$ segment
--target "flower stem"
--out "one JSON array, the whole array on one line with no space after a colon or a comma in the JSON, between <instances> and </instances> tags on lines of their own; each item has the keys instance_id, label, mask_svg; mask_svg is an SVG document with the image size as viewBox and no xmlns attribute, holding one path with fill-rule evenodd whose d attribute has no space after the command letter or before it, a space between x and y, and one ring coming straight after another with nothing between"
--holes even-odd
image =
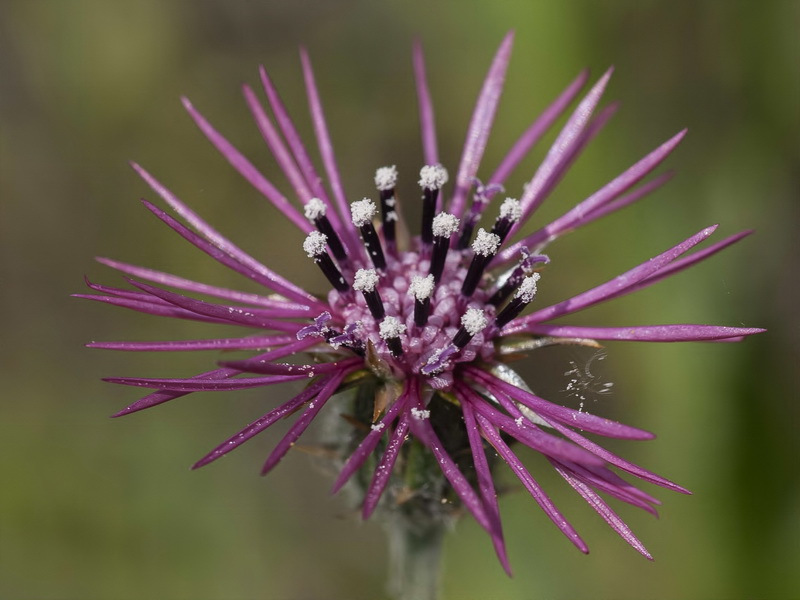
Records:
<instances>
[{"instance_id":1,"label":"flower stem","mask_svg":"<svg viewBox=\"0 0 800 600\"><path fill-rule=\"evenodd\" d=\"M389 539L389 557L390 565L389 592L395 600L435 600L439 595L440 566L444 535L446 527L445 523L428 518L422 522L413 522L406 516L397 515L387 523L387 531Z\"/></svg>"}]
</instances>

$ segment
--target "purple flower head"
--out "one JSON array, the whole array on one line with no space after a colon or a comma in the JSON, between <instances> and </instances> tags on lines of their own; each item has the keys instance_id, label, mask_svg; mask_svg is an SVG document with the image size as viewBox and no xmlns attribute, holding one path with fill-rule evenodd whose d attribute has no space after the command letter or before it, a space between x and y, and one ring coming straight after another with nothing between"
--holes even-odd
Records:
<instances>
[{"instance_id":1,"label":"purple flower head","mask_svg":"<svg viewBox=\"0 0 800 600\"><path fill-rule=\"evenodd\" d=\"M91 347L134 351L253 350L253 357L226 361L193 377L171 379L111 378L106 381L154 390L118 413L125 415L200 391L236 390L302 381L302 390L213 449L194 466L207 465L287 416L295 422L265 462L263 474L274 468L327 403L331 412L348 414L347 427L333 443L342 463L334 491L349 483L358 493L365 518L379 507L414 520L444 519L464 507L489 534L504 568L509 571L492 472L504 462L559 529L584 553L588 548L514 452L517 443L541 452L559 473L617 533L644 556L651 556L599 493L654 513L658 501L620 476L627 475L685 494L681 487L602 448L584 433L631 440L652 439L652 433L542 399L505 363L508 356L556 344L599 346L599 340L648 341L738 341L762 329L685 324L587 328L550 321L641 289L692 266L746 236L746 231L690 253L717 229L711 226L612 279L552 306L537 306L536 291L546 285L544 248L564 234L630 204L662 185L669 176L648 177L680 142L686 132L676 134L563 215L525 235L521 231L576 158L608 120L614 108L596 111L612 71L605 73L576 105L538 169L520 190L508 190L507 179L538 140L571 105L589 77L582 72L522 134L493 172L478 173L500 97L513 43L511 33L502 42L480 91L458 165L441 164L421 48L413 49L422 133L420 173L401 173L391 164L363 172L365 182L374 177L373 198L351 197L344 191L310 61L304 51L301 56L310 112L323 169L319 172L267 73L260 70L270 114L248 85L243 94L258 128L292 188L280 192L185 99L183 103L193 120L229 163L307 237L297 252L306 254L331 284L321 296L299 287L229 241L140 166L133 167L177 217L144 200L147 209L187 241L225 266L265 287L265 294L245 293L107 259L99 261L127 275L132 288L115 288L89 283L96 294L82 296L151 314L245 327L244 337L181 341L91 343ZM421 196L421 235L407 242L397 234L404 226L396 191L399 186ZM503 190L517 197L497 197Z\"/></svg>"}]
</instances>

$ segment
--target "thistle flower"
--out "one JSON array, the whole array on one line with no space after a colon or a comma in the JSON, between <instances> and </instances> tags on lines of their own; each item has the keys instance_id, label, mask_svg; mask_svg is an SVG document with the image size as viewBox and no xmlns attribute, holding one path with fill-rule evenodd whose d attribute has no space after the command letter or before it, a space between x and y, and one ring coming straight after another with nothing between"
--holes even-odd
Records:
<instances>
[{"instance_id":1,"label":"thistle flower","mask_svg":"<svg viewBox=\"0 0 800 600\"><path fill-rule=\"evenodd\" d=\"M420 46L414 48L414 69L420 111L423 155L419 181L422 209L421 235L405 243L397 234L403 226L398 193L417 178L385 165L373 173L378 202L369 197L350 202L342 184L310 61L303 50L301 57L313 128L325 172L322 178L265 69L259 71L272 117L248 85L243 93L262 136L291 185L292 201L270 182L184 98L184 106L196 124L229 163L307 236L301 250L321 269L332 288L318 296L299 287L229 241L138 164L132 167L179 218L144 200L145 207L176 233L223 265L265 287L267 294L246 293L192 281L167 273L103 258L99 261L127 275L133 290L87 283L97 294L81 296L155 315L243 326L249 331L243 337L181 341L90 343L90 347L132 351L255 350L255 356L229 361L189 378L159 379L123 377L106 381L156 390L114 415L126 415L200 391L236 390L304 381L302 390L211 450L195 467L214 462L278 421L300 413L263 465L262 474L274 468L327 403L340 425L329 444L342 463L333 491L349 482L360 498L365 519L379 507L411 527L444 522L465 508L488 533L504 568L509 571L492 472L504 462L558 528L583 553L588 547L513 451L518 443L544 454L556 471L624 540L649 559L649 553L599 493L655 514L658 500L621 477L619 472L685 494L686 489L605 449L584 434L631 440L652 439L653 433L541 399L506 363L509 357L559 343L598 347L601 341L739 341L761 329L686 324L612 327L593 327L552 324L552 320L644 288L696 264L746 236L747 230L689 254L717 228L708 227L622 274L573 297L523 314L547 279L539 273L549 261L544 249L564 234L637 201L669 180L667 173L638 185L660 165L686 134L679 132L557 219L525 234L521 229L612 114L614 106L593 116L611 75L611 69L595 83L570 114L544 160L516 198L506 198L492 215L492 199L539 138L570 106L589 78L582 72L522 134L484 184L476 178L501 94L512 45L511 33L502 42L480 91L451 189L437 149L434 115ZM490 224L473 232L484 216ZM207 297L201 300L167 288Z\"/></svg>"}]
</instances>

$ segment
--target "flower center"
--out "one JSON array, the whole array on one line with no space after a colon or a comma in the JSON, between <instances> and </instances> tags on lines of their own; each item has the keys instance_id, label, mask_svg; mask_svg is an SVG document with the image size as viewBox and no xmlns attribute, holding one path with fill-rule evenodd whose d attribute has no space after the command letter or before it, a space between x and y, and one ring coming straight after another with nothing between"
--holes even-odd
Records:
<instances>
[{"instance_id":1,"label":"flower center","mask_svg":"<svg viewBox=\"0 0 800 600\"><path fill-rule=\"evenodd\" d=\"M487 293L479 288L470 299L463 296L461 289L467 270L463 265L464 260L460 251L451 251L446 258L440 282L431 290L423 289L421 293L429 291L429 315L425 324L421 326L415 322L415 310L420 292L415 295L415 287L424 287L424 281L430 273L431 259L423 258L417 251L404 251L386 257L386 267L380 275L375 289L380 296L386 317L377 319L370 308L366 294L353 290L346 292L331 290L328 296L334 323L348 324L359 323L358 338L365 344L369 341L383 359L405 375L419 375L433 357L451 345L462 326L461 319L470 309L485 313L489 323L495 317L495 308L487 302ZM487 327L472 335L464 347L429 375L432 386L439 388L448 387L452 381L451 372L456 363L472 361L479 357L489 359L493 352L493 328ZM399 336L403 352L398 355L391 351L389 339ZM400 324L394 331L382 331L381 324L393 317L390 322Z\"/></svg>"},{"instance_id":2,"label":"flower center","mask_svg":"<svg viewBox=\"0 0 800 600\"><path fill-rule=\"evenodd\" d=\"M306 203L305 216L318 228L307 237L304 247L309 257L314 259L332 285L328 298L330 309L297 335L322 335L335 348L347 348L368 358L376 356L388 364L397 378L424 377L434 389L448 389L453 381L452 373L458 363L491 358L494 351L493 340L501 329L520 313L535 296L538 274L527 277L537 260L525 251L517 268L509 272L498 287L480 285L485 281L484 273L521 214L519 201L510 198L505 201L491 231L479 229L472 243L468 243L486 203L486 190L479 184L469 215L463 223L454 215L436 210L440 189L447 181L447 171L439 165L428 165L421 170L419 184L422 189L422 220L420 237L415 239L411 250L398 251L394 228L398 219L395 191L397 172L393 166L377 169L375 182L380 194L381 220L380 234L375 225L379 209L372 200L365 198L351 204L351 222L359 232L365 251L346 252L342 242L347 232L337 232L326 217L326 204L317 198ZM504 308L499 308L515 291L515 296Z\"/></svg>"}]
</instances>

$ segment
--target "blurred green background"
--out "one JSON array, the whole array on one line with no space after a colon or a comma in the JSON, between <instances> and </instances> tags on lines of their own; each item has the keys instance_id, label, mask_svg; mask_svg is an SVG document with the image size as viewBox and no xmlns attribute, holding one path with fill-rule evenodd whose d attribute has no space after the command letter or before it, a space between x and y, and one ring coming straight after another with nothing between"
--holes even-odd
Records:
<instances>
[{"instance_id":1,"label":"blurred green background","mask_svg":"<svg viewBox=\"0 0 800 600\"><path fill-rule=\"evenodd\" d=\"M374 167L397 163L406 197L414 195L414 173L421 163L409 54L415 35L425 43L443 159L453 173L476 93L496 46L510 27L518 32L506 88L482 172L486 176L525 125L586 65L596 77L612 63L617 67L606 100L620 99L623 108L563 181L536 222L556 216L684 126L691 133L667 164L680 175L650 199L560 241L549 252L553 261L541 283L542 301L556 300L605 280L711 223L722 223L717 238L751 227L758 233L704 265L634 296L576 315L570 322L608 325L689 322L768 327L770 331L743 344L610 344L601 376L615 383L614 395L591 399L589 409L658 432L655 442L609 444L613 449L695 491L690 498L653 489L664 502L660 520L621 507L621 512L657 559L651 564L628 547L534 455L525 459L593 549L588 557L575 551L506 472L500 476L513 491L501 503L515 578L505 578L486 536L466 518L447 539L443 584L445 599L618 598L800 598L799 379L798 261L798 150L800 103L800 3L788 1L369 1L365 0L231 1L5 0L0 6L0 257L3 389L0 426L0 598L344 599L384 597L386 551L380 524L362 522L343 499L328 496L329 481L303 453L294 452L265 480L257 470L281 431L272 431L207 469L192 473L187 466L292 390L196 395L118 421L106 417L137 398L136 391L98 381L110 375L179 376L203 371L220 356L129 354L83 349L87 340L192 338L231 333L198 324L169 321L68 298L82 288L82 275L116 286L119 277L92 261L98 254L235 287L247 286L159 225L137 201L153 195L125 164L130 158L142 163L223 232L291 278L318 291L324 284L298 247L301 239L206 143L177 102L183 93L278 184L284 186L238 92L242 81L257 85L257 66L265 63L305 134L310 134L296 48L304 43L314 62L346 188L353 198L370 193ZM564 372L589 354L543 352L522 365L532 386L566 403ZM508 184L516 194L546 149L541 144Z\"/></svg>"}]
</instances>

